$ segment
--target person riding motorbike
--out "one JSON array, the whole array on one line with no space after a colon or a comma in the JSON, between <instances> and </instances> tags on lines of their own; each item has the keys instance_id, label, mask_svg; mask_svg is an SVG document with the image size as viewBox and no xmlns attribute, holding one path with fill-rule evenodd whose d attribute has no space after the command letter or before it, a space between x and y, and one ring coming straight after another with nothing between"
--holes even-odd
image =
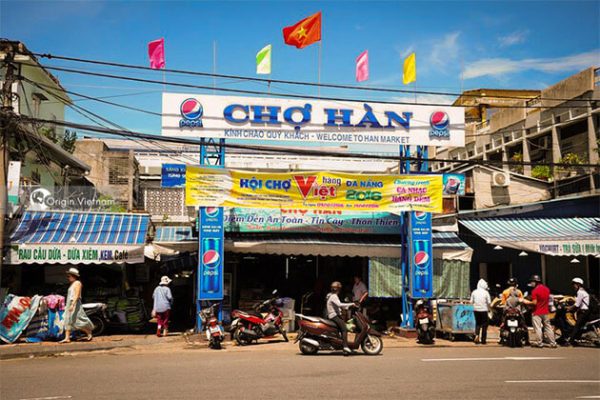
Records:
<instances>
[{"instance_id":1,"label":"person riding motorbike","mask_svg":"<svg viewBox=\"0 0 600 400\"><path fill-rule=\"evenodd\" d=\"M338 328L342 337L343 343L343 353L348 354L352 352L348 345L347 336L347 330L345 322L341 317L341 310L345 308L349 308L356 305L353 303L342 303L338 296L341 290L342 286L340 282L336 281L331 284L331 292L327 296L326 311L327 309L327 318L334 322Z\"/></svg>"},{"instance_id":2,"label":"person riding motorbike","mask_svg":"<svg viewBox=\"0 0 600 400\"><path fill-rule=\"evenodd\" d=\"M517 287L517 282L515 278L510 278L507 283L508 287L502 292L501 299L501 305L511 308L517 308L519 305L519 299L523 299L523 294Z\"/></svg>"},{"instance_id":3,"label":"person riding motorbike","mask_svg":"<svg viewBox=\"0 0 600 400\"><path fill-rule=\"evenodd\" d=\"M576 323L567 342L568 345L573 345L577 339L581 336L581 331L589 319L590 296L583 286L584 282L581 278L575 277L572 281L573 286L577 292L576 302L573 306L569 308L570 312L576 313L577 319Z\"/></svg>"}]
</instances>

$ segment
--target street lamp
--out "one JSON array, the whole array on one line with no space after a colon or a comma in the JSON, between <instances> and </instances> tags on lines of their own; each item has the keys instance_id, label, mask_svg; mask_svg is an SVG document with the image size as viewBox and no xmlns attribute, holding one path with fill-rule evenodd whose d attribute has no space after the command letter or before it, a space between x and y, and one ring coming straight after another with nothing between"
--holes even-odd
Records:
<instances>
[{"instance_id":1,"label":"street lamp","mask_svg":"<svg viewBox=\"0 0 600 400\"><path fill-rule=\"evenodd\" d=\"M569 262L574 264L578 264L581 262L576 258L574 258Z\"/></svg>"},{"instance_id":2,"label":"street lamp","mask_svg":"<svg viewBox=\"0 0 600 400\"><path fill-rule=\"evenodd\" d=\"M528 253L524 251L521 251L519 254L520 257L524 257L528 256Z\"/></svg>"},{"instance_id":3,"label":"street lamp","mask_svg":"<svg viewBox=\"0 0 600 400\"><path fill-rule=\"evenodd\" d=\"M499 245L497 245L492 249L495 250L503 250L503 247Z\"/></svg>"}]
</instances>

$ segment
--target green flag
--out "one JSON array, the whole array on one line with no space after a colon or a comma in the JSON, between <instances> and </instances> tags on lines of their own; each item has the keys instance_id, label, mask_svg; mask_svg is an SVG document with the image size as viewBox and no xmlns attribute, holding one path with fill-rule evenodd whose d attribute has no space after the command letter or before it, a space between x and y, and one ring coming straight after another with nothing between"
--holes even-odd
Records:
<instances>
[{"instance_id":1,"label":"green flag","mask_svg":"<svg viewBox=\"0 0 600 400\"><path fill-rule=\"evenodd\" d=\"M271 74L271 49L273 47L269 44L259 51L256 56L256 74Z\"/></svg>"}]
</instances>

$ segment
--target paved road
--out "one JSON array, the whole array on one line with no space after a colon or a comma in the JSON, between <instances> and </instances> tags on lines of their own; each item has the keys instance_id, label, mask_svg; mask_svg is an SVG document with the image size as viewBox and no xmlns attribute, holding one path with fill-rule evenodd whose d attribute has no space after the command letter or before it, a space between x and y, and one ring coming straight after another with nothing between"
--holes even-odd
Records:
<instances>
[{"instance_id":1,"label":"paved road","mask_svg":"<svg viewBox=\"0 0 600 400\"><path fill-rule=\"evenodd\" d=\"M82 354L57 357L0 361L0 399L5 400L30 399L235 399L297 399L325 397L332 399L399 399L495 399L499 398L544 399L600 398L600 352L595 349L568 348L564 349L511 349L495 347L463 348L386 348L382 356L372 357L361 355L346 357L338 355L301 356L292 344L274 343L242 348L235 347L220 351L186 349L181 345L159 351L130 350L100 354ZM566 382L572 380L585 381L580 383Z\"/></svg>"}]
</instances>

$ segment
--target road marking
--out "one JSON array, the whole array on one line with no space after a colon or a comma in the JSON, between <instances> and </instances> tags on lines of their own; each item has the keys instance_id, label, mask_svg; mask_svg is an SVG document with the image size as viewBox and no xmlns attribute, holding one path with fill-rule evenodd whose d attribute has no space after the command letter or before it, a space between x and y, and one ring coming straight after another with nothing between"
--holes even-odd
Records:
<instances>
[{"instance_id":1,"label":"road marking","mask_svg":"<svg viewBox=\"0 0 600 400\"><path fill-rule=\"evenodd\" d=\"M510 381L505 381L505 383L557 383L600 383L600 380L508 380Z\"/></svg>"},{"instance_id":2,"label":"road marking","mask_svg":"<svg viewBox=\"0 0 600 400\"><path fill-rule=\"evenodd\" d=\"M423 359L420 361L429 362L433 362L458 361L504 361L508 360L513 361L523 361L546 360L557 360L564 359L564 357L484 357L480 358L443 358L427 359Z\"/></svg>"},{"instance_id":3,"label":"road marking","mask_svg":"<svg viewBox=\"0 0 600 400\"><path fill-rule=\"evenodd\" d=\"M34 398L20 399L21 400L51 400L66 399L70 399L73 397L71 396L54 396L50 397L38 397Z\"/></svg>"}]
</instances>

